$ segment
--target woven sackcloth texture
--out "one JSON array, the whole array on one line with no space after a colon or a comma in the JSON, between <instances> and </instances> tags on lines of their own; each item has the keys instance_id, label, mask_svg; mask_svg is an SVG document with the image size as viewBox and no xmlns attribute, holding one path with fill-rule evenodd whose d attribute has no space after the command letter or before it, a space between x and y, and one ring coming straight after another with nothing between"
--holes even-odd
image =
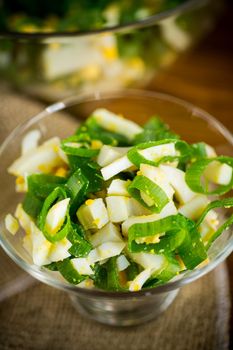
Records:
<instances>
[{"instance_id":1,"label":"woven sackcloth texture","mask_svg":"<svg viewBox=\"0 0 233 350\"><path fill-rule=\"evenodd\" d=\"M27 349L44 350L48 349L55 350L103 350L107 349L116 350L148 350L152 349L159 350L220 350L229 348L228 330L230 303L226 266L223 264L214 271L193 283L183 288L174 302L158 319L137 327L125 328L108 327L83 318L75 310L69 298L65 293L40 283L24 282L28 288L24 291L22 284L19 289L20 293L7 297L7 292L0 302L0 350L11 349L22 350ZM0 143L19 122L42 110L43 105L11 92L0 88ZM8 260L4 253L0 253L0 289L4 291L4 283L14 282L15 278L20 275L25 277L24 273Z\"/></svg>"}]
</instances>

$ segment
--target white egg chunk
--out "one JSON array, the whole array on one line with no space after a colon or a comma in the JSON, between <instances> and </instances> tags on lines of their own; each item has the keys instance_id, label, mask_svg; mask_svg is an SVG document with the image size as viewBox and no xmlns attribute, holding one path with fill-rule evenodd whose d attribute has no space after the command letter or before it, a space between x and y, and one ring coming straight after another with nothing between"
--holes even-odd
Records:
<instances>
[{"instance_id":1,"label":"white egg chunk","mask_svg":"<svg viewBox=\"0 0 233 350\"><path fill-rule=\"evenodd\" d=\"M121 157L121 155L117 150L116 148L111 146L105 145L101 148L101 149L98 155L97 159L97 163L102 167L103 167L111 163L115 160Z\"/></svg>"},{"instance_id":2,"label":"white egg chunk","mask_svg":"<svg viewBox=\"0 0 233 350\"><path fill-rule=\"evenodd\" d=\"M66 238L63 239L53 244L52 245L48 257L51 262L54 262L66 259L67 258L71 255L70 254L68 251L69 249L72 245L70 241Z\"/></svg>"},{"instance_id":3,"label":"white egg chunk","mask_svg":"<svg viewBox=\"0 0 233 350\"><path fill-rule=\"evenodd\" d=\"M28 152L37 148L38 147L38 143L41 137L41 133L40 130L36 129L28 132L24 137L22 141L21 148L21 154L24 155L28 153Z\"/></svg>"},{"instance_id":4,"label":"white egg chunk","mask_svg":"<svg viewBox=\"0 0 233 350\"><path fill-rule=\"evenodd\" d=\"M145 269L150 268L153 273L161 270L166 266L167 262L167 261L164 255L154 254L153 254L141 252L139 253L130 253L130 256L133 260L134 261L140 265Z\"/></svg>"},{"instance_id":5,"label":"white egg chunk","mask_svg":"<svg viewBox=\"0 0 233 350\"><path fill-rule=\"evenodd\" d=\"M61 149L61 144L58 148L58 154L60 158L65 162L63 163L69 164L69 161L67 156L65 152Z\"/></svg>"},{"instance_id":6,"label":"white egg chunk","mask_svg":"<svg viewBox=\"0 0 233 350\"><path fill-rule=\"evenodd\" d=\"M167 156L174 156L180 154L176 151L175 146L175 144L173 143L166 143L168 144L163 144L155 146L150 147L142 150L139 150L138 153L148 160L153 161L159 161L162 157Z\"/></svg>"},{"instance_id":7,"label":"white egg chunk","mask_svg":"<svg viewBox=\"0 0 233 350\"><path fill-rule=\"evenodd\" d=\"M119 255L121 256L117 257L116 262L118 271L121 272L119 271L124 271L130 264L126 257L123 255Z\"/></svg>"},{"instance_id":8,"label":"white egg chunk","mask_svg":"<svg viewBox=\"0 0 233 350\"><path fill-rule=\"evenodd\" d=\"M127 204L128 208L128 215L129 217L134 216L146 215L150 215L151 213L151 211L138 202L136 199L132 198L128 198Z\"/></svg>"},{"instance_id":9,"label":"white egg chunk","mask_svg":"<svg viewBox=\"0 0 233 350\"><path fill-rule=\"evenodd\" d=\"M208 144L204 143L205 147L206 154L208 158L213 158L217 156L217 154L214 148Z\"/></svg>"},{"instance_id":10,"label":"white egg chunk","mask_svg":"<svg viewBox=\"0 0 233 350\"><path fill-rule=\"evenodd\" d=\"M38 266L42 266L50 263L51 262L49 258L49 253L52 246L52 243L49 242L35 224L32 221L31 226L32 247L32 255L33 263Z\"/></svg>"},{"instance_id":11,"label":"white egg chunk","mask_svg":"<svg viewBox=\"0 0 233 350\"><path fill-rule=\"evenodd\" d=\"M135 239L136 243L141 244L145 243L148 244L152 244L159 243L160 241L160 237L164 235L164 233L158 233L160 234L156 234L152 236L144 237L137 237L139 238Z\"/></svg>"},{"instance_id":12,"label":"white egg chunk","mask_svg":"<svg viewBox=\"0 0 233 350\"><path fill-rule=\"evenodd\" d=\"M188 202L187 202L183 205L179 207L178 212L179 212L185 216L193 220L197 220L201 215L204 210L209 203L207 196L203 195L196 195L195 197Z\"/></svg>"},{"instance_id":13,"label":"white egg chunk","mask_svg":"<svg viewBox=\"0 0 233 350\"><path fill-rule=\"evenodd\" d=\"M20 193L24 193L28 191L27 177L28 175L29 174L25 173L24 176L19 176L17 177L15 182L16 186L15 185L16 192Z\"/></svg>"},{"instance_id":14,"label":"white egg chunk","mask_svg":"<svg viewBox=\"0 0 233 350\"><path fill-rule=\"evenodd\" d=\"M45 142L37 148L27 152L25 155L23 155L15 161L13 163L8 169L8 172L16 176L24 176L24 174L41 173L50 173L56 167L62 166L64 164L63 160L59 157L58 151L60 144L60 138L55 137Z\"/></svg>"},{"instance_id":15,"label":"white egg chunk","mask_svg":"<svg viewBox=\"0 0 233 350\"><path fill-rule=\"evenodd\" d=\"M113 242L123 242L122 237L118 228L113 223L109 222L103 227L95 233L89 237L90 242L94 248L102 244L103 243L110 241Z\"/></svg>"},{"instance_id":16,"label":"white egg chunk","mask_svg":"<svg viewBox=\"0 0 233 350\"><path fill-rule=\"evenodd\" d=\"M231 181L232 175L232 171L233 171L232 167L226 164L221 163L217 161L212 161L206 168L204 172L204 176L210 181L216 184L223 185L227 185Z\"/></svg>"},{"instance_id":17,"label":"white egg chunk","mask_svg":"<svg viewBox=\"0 0 233 350\"><path fill-rule=\"evenodd\" d=\"M106 197L106 202L109 219L111 222L116 223L122 222L127 219L129 215L128 208L128 204L129 198L124 196L108 196L110 197Z\"/></svg>"},{"instance_id":18,"label":"white egg chunk","mask_svg":"<svg viewBox=\"0 0 233 350\"><path fill-rule=\"evenodd\" d=\"M208 241L216 230L217 230L219 224L218 215L216 211L212 210L210 210L205 217L203 221L200 225L199 230L201 234L204 244L208 242Z\"/></svg>"},{"instance_id":19,"label":"white egg chunk","mask_svg":"<svg viewBox=\"0 0 233 350\"><path fill-rule=\"evenodd\" d=\"M130 180L125 181L120 179L114 179L111 183L107 190L107 194L109 195L122 196L130 196L129 192L127 190L128 187L131 182Z\"/></svg>"},{"instance_id":20,"label":"white egg chunk","mask_svg":"<svg viewBox=\"0 0 233 350\"><path fill-rule=\"evenodd\" d=\"M91 265L95 263L96 262L104 260L119 255L125 247L126 243L122 242L105 242L96 248L92 250L91 251L88 256L88 261Z\"/></svg>"},{"instance_id":21,"label":"white egg chunk","mask_svg":"<svg viewBox=\"0 0 233 350\"><path fill-rule=\"evenodd\" d=\"M33 248L32 243L32 239L31 234L26 234L23 238L22 240L24 249L28 252L30 256L32 256L32 252Z\"/></svg>"},{"instance_id":22,"label":"white egg chunk","mask_svg":"<svg viewBox=\"0 0 233 350\"><path fill-rule=\"evenodd\" d=\"M129 151L130 147L115 147L107 145L103 145L103 147L101 148L97 158L97 163L102 167L108 165L117 159L121 157L127 153Z\"/></svg>"},{"instance_id":23,"label":"white egg chunk","mask_svg":"<svg viewBox=\"0 0 233 350\"><path fill-rule=\"evenodd\" d=\"M161 23L161 30L162 36L164 41L176 51L183 51L187 49L191 44L192 40L191 36L187 31L182 29L182 27L177 24L176 20L176 16L172 16L170 17L162 20Z\"/></svg>"},{"instance_id":24,"label":"white egg chunk","mask_svg":"<svg viewBox=\"0 0 233 350\"><path fill-rule=\"evenodd\" d=\"M122 232L125 237L129 236L128 235L128 231L130 227L131 226L136 223L143 223L152 222L171 215L176 215L177 213L177 211L176 206L175 206L173 201L170 201L162 210L159 214L155 213L156 214L137 216L133 216L128 218L127 220L123 222L122 227Z\"/></svg>"},{"instance_id":25,"label":"white egg chunk","mask_svg":"<svg viewBox=\"0 0 233 350\"><path fill-rule=\"evenodd\" d=\"M83 226L85 230L92 229L99 229L106 225L109 220L108 213L102 198L97 198L99 199L89 199L78 209L76 214L77 214L78 219Z\"/></svg>"},{"instance_id":26,"label":"white egg chunk","mask_svg":"<svg viewBox=\"0 0 233 350\"><path fill-rule=\"evenodd\" d=\"M53 205L49 210L46 217L45 224L45 228L51 235L55 235L60 229L64 223L65 221L66 215L68 208L70 198L66 198L62 200Z\"/></svg>"},{"instance_id":27,"label":"white egg chunk","mask_svg":"<svg viewBox=\"0 0 233 350\"><path fill-rule=\"evenodd\" d=\"M105 181L109 179L123 171L125 171L132 167L133 165L129 160L127 156L126 155L122 157L117 159L108 165L102 168L101 171L103 177Z\"/></svg>"},{"instance_id":28,"label":"white egg chunk","mask_svg":"<svg viewBox=\"0 0 233 350\"><path fill-rule=\"evenodd\" d=\"M167 177L166 174L161 168L152 166L147 164L141 164L140 167L140 174L146 177L162 188L162 190L166 193L167 197L171 199L172 198L174 194L174 190L171 185L170 185Z\"/></svg>"},{"instance_id":29,"label":"white egg chunk","mask_svg":"<svg viewBox=\"0 0 233 350\"><path fill-rule=\"evenodd\" d=\"M141 198L145 203L147 205L150 207L154 205L154 201L150 198L150 196L145 193L146 192L140 191L140 194Z\"/></svg>"},{"instance_id":30,"label":"white egg chunk","mask_svg":"<svg viewBox=\"0 0 233 350\"><path fill-rule=\"evenodd\" d=\"M150 278L151 274L151 269L148 268L148 269L143 270L142 272L137 275L133 281L129 282L129 290L132 291L137 291L141 290L142 287L146 281Z\"/></svg>"},{"instance_id":31,"label":"white egg chunk","mask_svg":"<svg viewBox=\"0 0 233 350\"><path fill-rule=\"evenodd\" d=\"M15 235L17 232L19 228L19 224L16 218L11 215L12 214L7 214L5 218L5 226L8 231L13 235Z\"/></svg>"},{"instance_id":32,"label":"white egg chunk","mask_svg":"<svg viewBox=\"0 0 233 350\"><path fill-rule=\"evenodd\" d=\"M94 284L93 280L89 278L86 279L80 283L79 282L78 287L91 289L95 287Z\"/></svg>"},{"instance_id":33,"label":"white egg chunk","mask_svg":"<svg viewBox=\"0 0 233 350\"><path fill-rule=\"evenodd\" d=\"M139 126L139 125L132 121L124 119L122 116L113 113L105 109L96 109L92 114L92 115L99 125L105 129L109 131L118 133L123 135L129 139L129 140L133 140L135 136L143 131L143 128Z\"/></svg>"},{"instance_id":34,"label":"white egg chunk","mask_svg":"<svg viewBox=\"0 0 233 350\"><path fill-rule=\"evenodd\" d=\"M24 230L27 233L25 234L30 234L31 232L31 222L33 222L32 218L25 212L23 208L21 202L17 207L15 212L15 216L18 220L20 224L20 225Z\"/></svg>"},{"instance_id":35,"label":"white egg chunk","mask_svg":"<svg viewBox=\"0 0 233 350\"><path fill-rule=\"evenodd\" d=\"M182 204L183 204L189 201L196 196L196 193L191 190L188 186L185 180L185 172L179 169L170 166L164 165L160 165L159 168L163 170L170 184L173 188L175 191L175 195L178 201Z\"/></svg>"},{"instance_id":36,"label":"white egg chunk","mask_svg":"<svg viewBox=\"0 0 233 350\"><path fill-rule=\"evenodd\" d=\"M81 275L92 275L94 273L91 267L90 268L90 264L87 259L88 258L75 258L71 260L71 264L72 264L74 269Z\"/></svg>"}]
</instances>

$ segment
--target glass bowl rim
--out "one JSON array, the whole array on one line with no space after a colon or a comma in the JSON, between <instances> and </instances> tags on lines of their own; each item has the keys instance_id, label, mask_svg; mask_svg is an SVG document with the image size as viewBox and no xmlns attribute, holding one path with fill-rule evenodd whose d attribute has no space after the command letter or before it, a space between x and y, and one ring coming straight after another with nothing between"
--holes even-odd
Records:
<instances>
[{"instance_id":1,"label":"glass bowl rim","mask_svg":"<svg viewBox=\"0 0 233 350\"><path fill-rule=\"evenodd\" d=\"M224 125L204 110L184 100L171 95L154 91L134 89L125 89L107 92L82 93L77 96L73 95L61 101L48 106L39 113L20 124L9 134L0 147L0 160L8 145L15 136L23 132L31 126L37 123L44 118L48 117L52 114L81 103L104 99L130 98L157 99L164 102L171 102L182 107L192 112L195 112L195 116L203 119L208 122L224 136L229 143L233 146L233 135ZM30 265L22 259L19 255L15 254L15 251L12 247L3 237L0 231L0 245L9 257L20 267L38 280L56 288L72 293L77 293L92 296L115 298L123 299L125 298L140 297L172 291L190 283L203 276L214 269L218 265L230 255L233 250L233 236L229 241L222 251L218 253L214 260L201 268L191 271L189 275L177 280L171 281L159 286L152 288L133 292L125 291L106 291L95 288L91 289L79 287L68 283L56 280L48 275L45 275L44 271L34 267L36 265Z\"/></svg>"},{"instance_id":2,"label":"glass bowl rim","mask_svg":"<svg viewBox=\"0 0 233 350\"><path fill-rule=\"evenodd\" d=\"M95 29L88 31L82 31L60 32L45 32L25 33L9 31L10 32L0 32L0 39L44 39L64 37L64 38L77 37L81 37L86 36L103 33L114 32L120 32L124 30L140 29L140 28L152 26L161 20L165 19L171 16L179 15L196 8L202 7L209 3L212 0L185 0L185 2L173 8L159 12L140 20L133 21L128 23L111 26L105 28Z\"/></svg>"}]
</instances>

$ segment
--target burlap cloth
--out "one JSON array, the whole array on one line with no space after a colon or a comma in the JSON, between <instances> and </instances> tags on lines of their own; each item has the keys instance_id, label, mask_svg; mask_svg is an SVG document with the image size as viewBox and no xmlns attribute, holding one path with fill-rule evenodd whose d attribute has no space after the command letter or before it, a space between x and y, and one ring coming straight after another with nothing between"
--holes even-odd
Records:
<instances>
[{"instance_id":1,"label":"burlap cloth","mask_svg":"<svg viewBox=\"0 0 233 350\"><path fill-rule=\"evenodd\" d=\"M83 318L75 310L69 298L65 293L35 281L18 268L1 251L0 256L0 349L41 349L64 350L68 349L97 350L114 349L121 350L148 350L152 349L161 350L181 350L185 349L196 350L220 350L229 348L229 328L230 302L228 282L228 277L225 264L221 265L211 273L182 289L175 301L158 319L137 327L125 328L108 327ZM28 99L0 88L0 142L4 139L12 128L25 119L41 110L44 106Z\"/></svg>"}]
</instances>

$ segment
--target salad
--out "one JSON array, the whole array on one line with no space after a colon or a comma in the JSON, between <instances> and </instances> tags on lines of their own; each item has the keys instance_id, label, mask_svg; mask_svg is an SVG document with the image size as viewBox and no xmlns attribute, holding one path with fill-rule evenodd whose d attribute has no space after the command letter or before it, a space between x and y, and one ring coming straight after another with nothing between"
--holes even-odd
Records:
<instances>
[{"instance_id":1,"label":"salad","mask_svg":"<svg viewBox=\"0 0 233 350\"><path fill-rule=\"evenodd\" d=\"M155 115L142 127L132 121L105 109L97 109L81 124L73 135L63 140L54 137L38 145L41 135L39 130L32 130L24 137L21 147L21 156L8 168L8 172L16 177L16 191L25 193L22 203L18 204L14 215L8 214L5 219L6 228L14 235L21 228L26 232L21 243L32 259L33 264L60 274L69 283L88 288L97 288L112 291L136 291L161 285L188 271L208 263L208 251L212 244L233 222L233 215L224 220L215 209L220 208L229 208L233 206L233 198L220 197L233 189L233 157L218 156L213 147L203 142L190 144L183 140Z\"/></svg>"}]
</instances>

